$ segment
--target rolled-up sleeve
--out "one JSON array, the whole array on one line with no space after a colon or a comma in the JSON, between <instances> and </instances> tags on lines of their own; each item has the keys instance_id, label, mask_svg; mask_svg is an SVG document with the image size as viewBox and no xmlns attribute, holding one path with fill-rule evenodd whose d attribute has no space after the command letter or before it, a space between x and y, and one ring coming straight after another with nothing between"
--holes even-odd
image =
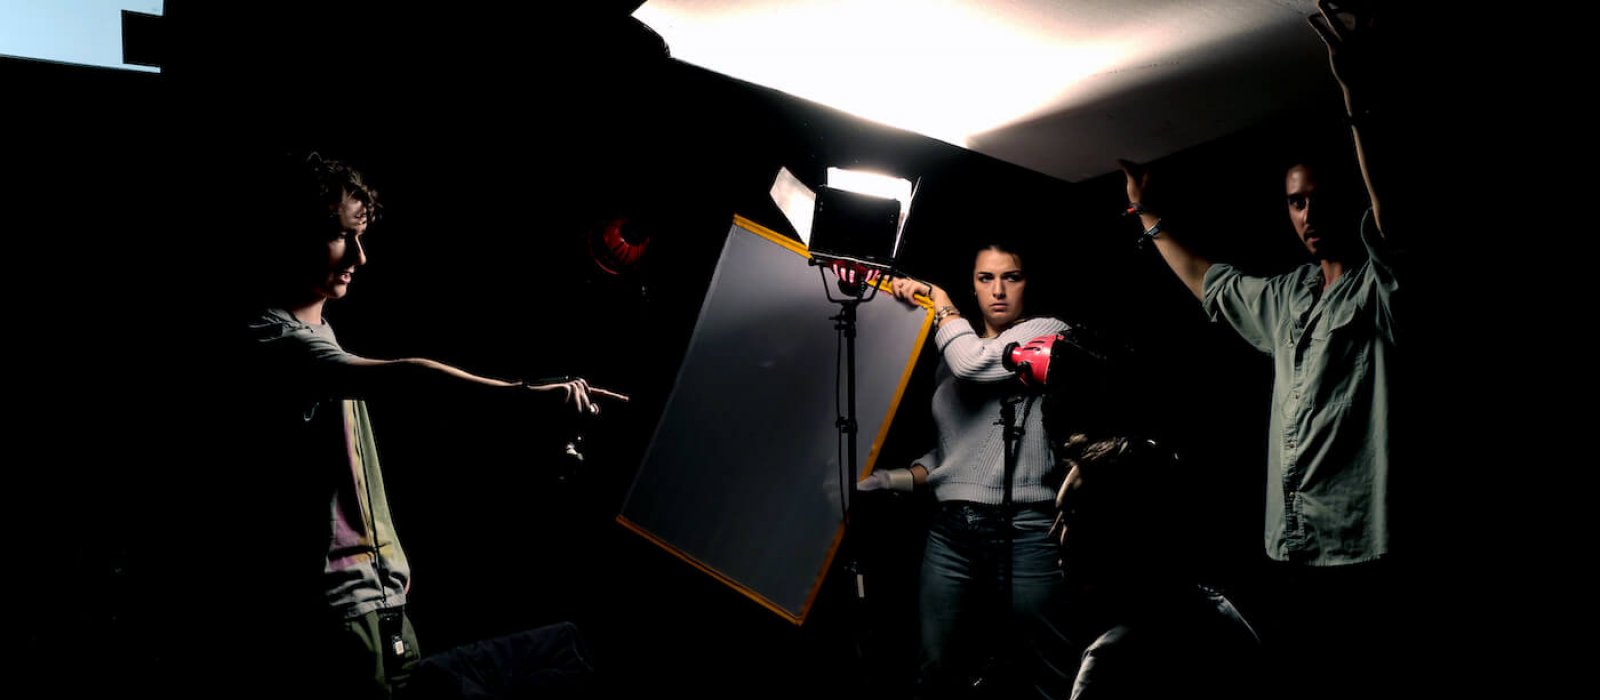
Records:
<instances>
[{"instance_id":1,"label":"rolled-up sleeve","mask_svg":"<svg viewBox=\"0 0 1600 700\"><path fill-rule=\"evenodd\" d=\"M1371 305L1376 330L1393 344L1396 334L1395 311L1398 301L1402 298L1397 269L1403 267L1406 256L1404 251L1392 248L1378 230L1370 208L1362 221L1360 236L1368 254L1368 267L1363 283L1370 286L1364 291L1366 299Z\"/></svg>"},{"instance_id":2,"label":"rolled-up sleeve","mask_svg":"<svg viewBox=\"0 0 1600 700\"><path fill-rule=\"evenodd\" d=\"M1287 283L1288 277L1263 278L1243 274L1231 265L1218 263L1211 266L1205 274L1203 284L1203 307L1212 321L1225 320L1251 345L1262 352L1272 353L1275 343L1275 329L1278 328L1284 312L1283 301L1286 297L1273 288L1277 285Z\"/></svg>"}]
</instances>

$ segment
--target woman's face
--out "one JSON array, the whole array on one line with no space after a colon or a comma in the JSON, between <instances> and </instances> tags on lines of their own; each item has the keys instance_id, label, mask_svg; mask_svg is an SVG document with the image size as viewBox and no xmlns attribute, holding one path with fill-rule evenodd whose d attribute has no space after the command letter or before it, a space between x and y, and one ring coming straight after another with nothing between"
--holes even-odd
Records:
<instances>
[{"instance_id":1,"label":"woman's face","mask_svg":"<svg viewBox=\"0 0 1600 700\"><path fill-rule=\"evenodd\" d=\"M1016 321L1022 314L1026 278L1020 258L1015 254L991 248L978 252L973 275L973 287L987 328L996 331L1002 330Z\"/></svg>"}]
</instances>

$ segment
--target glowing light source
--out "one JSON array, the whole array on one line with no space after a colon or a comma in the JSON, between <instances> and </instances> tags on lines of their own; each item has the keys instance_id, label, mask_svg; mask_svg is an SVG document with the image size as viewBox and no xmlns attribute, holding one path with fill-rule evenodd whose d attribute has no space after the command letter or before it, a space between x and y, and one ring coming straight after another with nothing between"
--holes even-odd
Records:
<instances>
[{"instance_id":1,"label":"glowing light source","mask_svg":"<svg viewBox=\"0 0 1600 700\"><path fill-rule=\"evenodd\" d=\"M909 206L912 192L912 185L908 180L878 173L830 167L827 171L827 185L834 188L896 200L900 202L903 211Z\"/></svg>"},{"instance_id":2,"label":"glowing light source","mask_svg":"<svg viewBox=\"0 0 1600 700\"><path fill-rule=\"evenodd\" d=\"M931 2L927 0L810 0L806 2L658 2L643 4L634 16L664 35L676 58L893 126L966 147L968 138L1043 112L1075 83L1126 61L1129 36L1109 42L1088 31L1065 34L1010 17L989 3Z\"/></svg>"}]
</instances>

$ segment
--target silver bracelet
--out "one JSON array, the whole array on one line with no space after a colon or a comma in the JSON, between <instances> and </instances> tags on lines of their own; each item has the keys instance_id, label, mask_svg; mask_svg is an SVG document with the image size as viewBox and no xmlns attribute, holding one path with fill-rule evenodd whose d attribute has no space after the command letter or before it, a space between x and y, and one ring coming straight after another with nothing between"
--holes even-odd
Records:
<instances>
[{"instance_id":1,"label":"silver bracelet","mask_svg":"<svg viewBox=\"0 0 1600 700\"><path fill-rule=\"evenodd\" d=\"M1143 232L1140 239L1139 244L1141 248L1157 238L1162 231L1162 220L1158 219L1154 224Z\"/></svg>"}]
</instances>

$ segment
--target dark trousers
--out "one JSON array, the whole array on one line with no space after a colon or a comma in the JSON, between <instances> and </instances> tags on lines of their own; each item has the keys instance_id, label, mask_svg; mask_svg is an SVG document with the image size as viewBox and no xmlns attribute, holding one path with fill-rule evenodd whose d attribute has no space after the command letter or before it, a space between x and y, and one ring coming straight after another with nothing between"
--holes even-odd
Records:
<instances>
[{"instance_id":1,"label":"dark trousers","mask_svg":"<svg viewBox=\"0 0 1600 700\"><path fill-rule=\"evenodd\" d=\"M1432 684L1422 665L1436 653L1435 649L1418 647L1428 638L1423 629L1429 608L1424 597L1417 595L1418 581L1404 575L1395 561L1382 560L1351 565L1322 567L1271 561L1266 565L1258 614L1251 619L1261 636L1274 688L1288 696L1310 698L1357 698L1416 697Z\"/></svg>"},{"instance_id":2,"label":"dark trousers","mask_svg":"<svg viewBox=\"0 0 1600 700\"><path fill-rule=\"evenodd\" d=\"M403 692L421 657L415 633L403 607L369 612L361 616L344 620L335 626L326 642L326 655L323 659L323 675L328 684L328 696L343 700L388 700Z\"/></svg>"}]
</instances>

